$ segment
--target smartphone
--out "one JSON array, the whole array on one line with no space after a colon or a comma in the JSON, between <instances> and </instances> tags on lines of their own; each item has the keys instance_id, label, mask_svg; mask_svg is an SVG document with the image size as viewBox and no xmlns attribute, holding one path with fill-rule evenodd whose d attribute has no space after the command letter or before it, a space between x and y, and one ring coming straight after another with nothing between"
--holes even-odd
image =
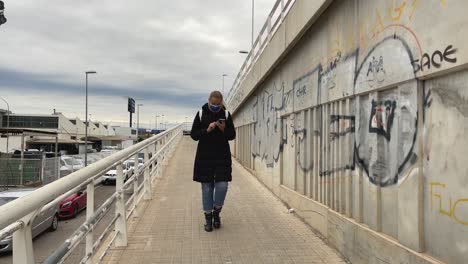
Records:
<instances>
[{"instance_id":1,"label":"smartphone","mask_svg":"<svg viewBox=\"0 0 468 264\"><path fill-rule=\"evenodd\" d=\"M216 121L221 123L226 121L225 120L224 118L223 118L221 118Z\"/></svg>"}]
</instances>

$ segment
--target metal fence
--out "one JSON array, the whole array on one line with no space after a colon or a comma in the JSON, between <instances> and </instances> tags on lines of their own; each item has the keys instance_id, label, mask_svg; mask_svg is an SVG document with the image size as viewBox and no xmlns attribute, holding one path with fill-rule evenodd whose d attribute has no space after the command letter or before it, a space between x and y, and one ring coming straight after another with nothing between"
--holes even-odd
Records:
<instances>
[{"instance_id":1,"label":"metal fence","mask_svg":"<svg viewBox=\"0 0 468 264\"><path fill-rule=\"evenodd\" d=\"M22 163L20 159L7 158L5 159L0 159L0 185L4 188L21 185L32 185L40 183L40 178L42 166L42 160L38 159L25 159Z\"/></svg>"},{"instance_id":2,"label":"metal fence","mask_svg":"<svg viewBox=\"0 0 468 264\"><path fill-rule=\"evenodd\" d=\"M19 158L0 158L0 191L10 187L21 186L39 186L48 184L60 178L68 175L84 167L84 155L69 155L71 156L66 156L37 159L23 159L23 161ZM88 165L96 162L112 154L112 152L102 152L97 153L88 153Z\"/></svg>"}]
</instances>

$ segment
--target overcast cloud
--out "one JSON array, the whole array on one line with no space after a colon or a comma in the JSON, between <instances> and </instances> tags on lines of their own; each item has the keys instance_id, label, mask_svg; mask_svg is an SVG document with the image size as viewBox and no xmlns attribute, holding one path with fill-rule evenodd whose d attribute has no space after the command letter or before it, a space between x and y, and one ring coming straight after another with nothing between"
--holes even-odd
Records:
<instances>
[{"instance_id":1,"label":"overcast cloud","mask_svg":"<svg viewBox=\"0 0 468 264\"><path fill-rule=\"evenodd\" d=\"M209 91L222 88L222 73L227 73L225 88L229 89L245 57L237 52L242 49L248 49L250 45L251 0L136 0L132 1L106 0L4 0L5 12L8 22L0 27L0 96L7 99L14 113L50 114L54 108L70 117L84 118L84 71L96 70L99 74L91 76L89 81L90 103L89 110L93 120L124 122L128 119L125 96L131 96L144 105L141 109L141 123L154 122L154 116L164 114L168 121L183 121L185 116L192 118L194 114L206 100ZM256 31L262 26L273 4L274 0L256 0ZM5 108L1 101L0 108Z\"/></svg>"}]
</instances>

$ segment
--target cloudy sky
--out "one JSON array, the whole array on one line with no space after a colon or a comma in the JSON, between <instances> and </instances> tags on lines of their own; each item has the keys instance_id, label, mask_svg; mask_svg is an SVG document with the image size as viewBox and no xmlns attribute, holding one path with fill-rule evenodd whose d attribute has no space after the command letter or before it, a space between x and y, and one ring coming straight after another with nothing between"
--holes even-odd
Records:
<instances>
[{"instance_id":1,"label":"cloudy sky","mask_svg":"<svg viewBox=\"0 0 468 264\"><path fill-rule=\"evenodd\" d=\"M5 0L5 12L8 22L0 27L0 96L8 101L13 112L18 113L49 114L55 109L69 117L79 117L84 119L85 91L85 70L95 70L99 74L90 76L89 85L89 112L93 120L128 123L128 117L126 96L131 96L144 105L140 111L140 122L154 127L154 116L164 114L166 121L183 121L187 115L190 119L205 101L210 91L214 89L222 89L222 74L226 72L225 89L229 89L245 57L237 51L250 48L251 28L251 0L137 0L129 1L111 0ZM273 5L274 0L255 0L255 32L260 29ZM5 108L4 103L0 101L0 108Z\"/></svg>"}]
</instances>

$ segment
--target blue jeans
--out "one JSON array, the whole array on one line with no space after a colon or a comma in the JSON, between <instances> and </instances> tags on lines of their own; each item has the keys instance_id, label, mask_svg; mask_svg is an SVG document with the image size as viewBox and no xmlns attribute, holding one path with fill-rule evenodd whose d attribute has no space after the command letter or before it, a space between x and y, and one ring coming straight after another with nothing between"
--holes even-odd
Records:
<instances>
[{"instance_id":1,"label":"blue jeans","mask_svg":"<svg viewBox=\"0 0 468 264\"><path fill-rule=\"evenodd\" d=\"M201 183L202 191L203 210L206 212L209 211L213 210L214 206L218 207L222 207L224 205L224 201L227 193L228 187L228 182L224 181L220 181L222 182Z\"/></svg>"}]
</instances>

